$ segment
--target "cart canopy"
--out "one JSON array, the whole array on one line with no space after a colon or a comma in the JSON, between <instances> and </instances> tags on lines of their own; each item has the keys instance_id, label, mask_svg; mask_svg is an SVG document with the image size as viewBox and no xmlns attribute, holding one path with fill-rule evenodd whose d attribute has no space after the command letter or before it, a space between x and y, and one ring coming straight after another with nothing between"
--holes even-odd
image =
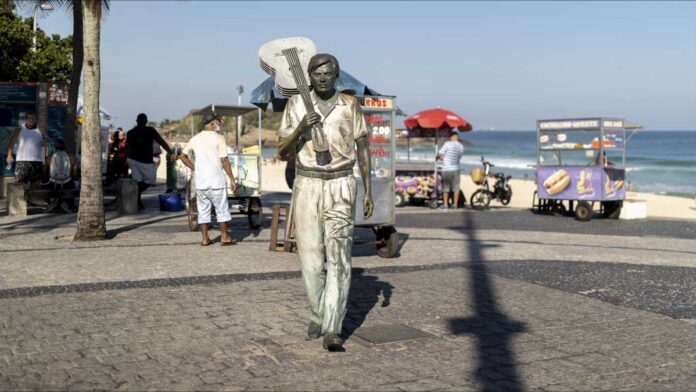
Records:
<instances>
[{"instance_id":1,"label":"cart canopy","mask_svg":"<svg viewBox=\"0 0 696 392\"><path fill-rule=\"evenodd\" d=\"M193 110L191 114L194 115L204 115L210 113L217 113L218 115L232 117L241 116L247 113L258 110L253 106L243 106L221 105L212 104L197 110Z\"/></svg>"}]
</instances>

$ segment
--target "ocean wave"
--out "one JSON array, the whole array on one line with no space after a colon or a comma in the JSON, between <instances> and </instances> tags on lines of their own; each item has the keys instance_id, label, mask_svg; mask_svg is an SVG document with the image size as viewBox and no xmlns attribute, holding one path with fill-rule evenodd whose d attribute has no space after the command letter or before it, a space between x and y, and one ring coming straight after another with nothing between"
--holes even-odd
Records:
<instances>
[{"instance_id":1,"label":"ocean wave","mask_svg":"<svg viewBox=\"0 0 696 392\"><path fill-rule=\"evenodd\" d=\"M650 193L671 195L690 196L696 196L696 185L691 185L681 184L648 182L650 183L634 183L634 190L637 192L645 192Z\"/></svg>"}]
</instances>

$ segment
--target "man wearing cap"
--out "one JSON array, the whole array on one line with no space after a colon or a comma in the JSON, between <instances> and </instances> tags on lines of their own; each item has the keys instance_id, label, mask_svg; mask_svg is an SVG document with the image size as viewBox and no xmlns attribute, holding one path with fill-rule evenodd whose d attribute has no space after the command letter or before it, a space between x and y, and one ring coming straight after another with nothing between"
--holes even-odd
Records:
<instances>
[{"instance_id":1,"label":"man wearing cap","mask_svg":"<svg viewBox=\"0 0 696 392\"><path fill-rule=\"evenodd\" d=\"M355 211L356 181L352 171L356 161L356 153L365 192L363 207L365 220L372 215L369 145L364 117L358 102L354 97L336 92L335 85L339 72L339 64L334 56L327 54L317 54L310 59L308 70L312 90L310 94L315 112L308 114L299 94L290 98L284 111L279 132L279 156L296 155L296 177L293 188L293 218L303 277L310 303L310 323L308 331L309 339L324 336L323 347L331 351L342 350L343 339L339 336L345 314L351 278L351 256ZM322 156L325 152L315 150L312 140L312 129L320 125L328 145L328 157Z\"/></svg>"},{"instance_id":2,"label":"man wearing cap","mask_svg":"<svg viewBox=\"0 0 696 392\"><path fill-rule=\"evenodd\" d=\"M229 187L233 194L236 187L227 153L227 146L224 136L220 134L221 121L218 115L214 113L209 113L203 117L204 130L193 137L184 148L180 157L183 163L194 172L198 216L197 220L201 228L202 238L201 246L207 246L211 243L208 233L208 224L211 220L211 209L215 208L216 218L220 227L221 235L221 246L234 245L238 241L227 233L228 223L231 219L226 191L227 185L225 174L230 178ZM195 164L188 158L192 150L195 158Z\"/></svg>"},{"instance_id":3,"label":"man wearing cap","mask_svg":"<svg viewBox=\"0 0 696 392\"><path fill-rule=\"evenodd\" d=\"M138 183L138 209L145 209L140 196L151 185L156 185L156 168L153 161L153 143L155 142L162 146L173 158L175 155L168 145L154 127L147 126L148 119L146 114L142 113L137 116L137 125L127 133L126 139L127 159L133 180Z\"/></svg>"}]
</instances>

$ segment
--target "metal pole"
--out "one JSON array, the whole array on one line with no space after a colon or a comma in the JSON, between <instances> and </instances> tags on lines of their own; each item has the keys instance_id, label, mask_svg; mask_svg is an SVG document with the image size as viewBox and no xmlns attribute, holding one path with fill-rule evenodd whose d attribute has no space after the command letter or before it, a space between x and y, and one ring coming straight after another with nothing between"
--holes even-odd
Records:
<instances>
[{"instance_id":1,"label":"metal pole","mask_svg":"<svg viewBox=\"0 0 696 392\"><path fill-rule=\"evenodd\" d=\"M33 20L33 38L32 51L36 51L36 42L37 22L38 12L40 5L40 3L36 3L34 7Z\"/></svg>"}]
</instances>

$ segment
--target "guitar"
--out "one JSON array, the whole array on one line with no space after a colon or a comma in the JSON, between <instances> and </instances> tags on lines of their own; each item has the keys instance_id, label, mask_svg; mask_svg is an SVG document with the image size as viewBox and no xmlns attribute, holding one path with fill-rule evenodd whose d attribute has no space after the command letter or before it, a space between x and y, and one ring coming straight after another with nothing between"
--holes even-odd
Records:
<instances>
[{"instance_id":1,"label":"guitar","mask_svg":"<svg viewBox=\"0 0 696 392\"><path fill-rule=\"evenodd\" d=\"M309 60L316 52L316 48L311 40L300 37L275 40L265 44L259 49L259 58L262 69L274 77L276 88L285 96L300 94L307 113L315 113L310 94L310 90L306 81L308 76L306 71ZM322 128L321 124L316 124L312 126L311 135L318 165L323 166L331 162L331 158L328 146L328 142ZM295 45L309 45L306 47Z\"/></svg>"},{"instance_id":2,"label":"guitar","mask_svg":"<svg viewBox=\"0 0 696 392\"><path fill-rule=\"evenodd\" d=\"M278 39L265 43L259 48L258 55L261 68L268 74L274 78L276 89L284 95L289 96L295 95L299 93L294 76L285 57L282 53L283 49L292 48L297 48L298 59L305 76L305 80L309 80L306 71L309 61L317 52L317 48L313 41L308 38L302 37L290 37Z\"/></svg>"}]
</instances>

